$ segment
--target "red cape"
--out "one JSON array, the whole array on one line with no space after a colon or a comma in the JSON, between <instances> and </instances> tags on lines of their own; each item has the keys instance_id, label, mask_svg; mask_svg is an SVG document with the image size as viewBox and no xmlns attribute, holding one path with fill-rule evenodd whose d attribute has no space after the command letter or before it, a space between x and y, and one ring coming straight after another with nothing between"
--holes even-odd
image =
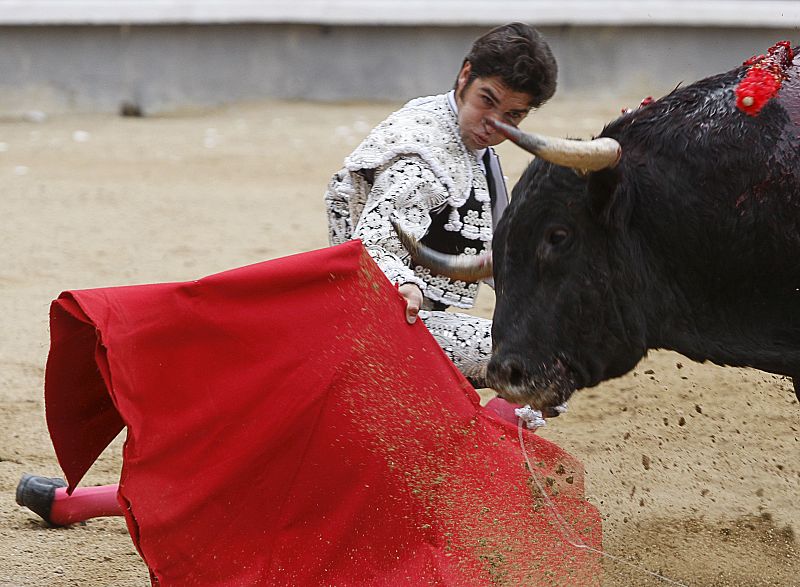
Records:
<instances>
[{"instance_id":1,"label":"red cape","mask_svg":"<svg viewBox=\"0 0 800 587\"><path fill-rule=\"evenodd\" d=\"M600 585L599 557L568 545L550 522L552 517L531 485L514 426L480 407L476 393L445 356L421 322L410 326L403 321L403 301L356 240L340 246L245 267L190 282L64 292L51 307L51 347L46 374L47 421L58 458L72 490L102 451L124 426L127 430L119 493L130 533L157 586L292 585ZM529 453L562 513L589 545L600 547L600 516L583 498L582 464L552 444L526 431Z\"/></svg>"}]
</instances>

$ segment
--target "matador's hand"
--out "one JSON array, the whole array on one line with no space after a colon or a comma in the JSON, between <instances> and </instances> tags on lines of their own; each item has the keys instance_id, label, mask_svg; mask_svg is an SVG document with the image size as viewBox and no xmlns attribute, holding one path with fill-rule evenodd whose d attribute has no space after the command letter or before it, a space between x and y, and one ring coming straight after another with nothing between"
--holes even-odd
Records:
<instances>
[{"instance_id":1,"label":"matador's hand","mask_svg":"<svg viewBox=\"0 0 800 587\"><path fill-rule=\"evenodd\" d=\"M409 324L413 324L416 322L418 313L423 301L423 296L421 290L416 284L407 283L399 286L398 291L406 301L406 319Z\"/></svg>"}]
</instances>

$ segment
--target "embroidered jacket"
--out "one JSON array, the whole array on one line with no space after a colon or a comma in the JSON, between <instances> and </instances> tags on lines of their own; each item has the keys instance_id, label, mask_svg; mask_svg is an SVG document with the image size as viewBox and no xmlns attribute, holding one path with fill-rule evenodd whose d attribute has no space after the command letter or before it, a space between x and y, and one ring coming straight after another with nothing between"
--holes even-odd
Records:
<instances>
[{"instance_id":1,"label":"embroidered jacket","mask_svg":"<svg viewBox=\"0 0 800 587\"><path fill-rule=\"evenodd\" d=\"M350 239L361 239L369 253L391 281L398 284L411 283L418 285L427 299L462 308L472 307L477 293L477 284L451 280L421 267L412 267L409 254L402 246L389 222L390 214L414 237L432 243L448 243L448 253L476 254L490 247L494 223L507 204L508 199L496 155L491 154L491 170L494 178L496 200L493 208L485 176L476 155L465 147L460 137L456 114L450 106L447 94L414 99L379 124L345 161L344 168L334 175L325 194L331 244L339 244Z\"/></svg>"}]
</instances>

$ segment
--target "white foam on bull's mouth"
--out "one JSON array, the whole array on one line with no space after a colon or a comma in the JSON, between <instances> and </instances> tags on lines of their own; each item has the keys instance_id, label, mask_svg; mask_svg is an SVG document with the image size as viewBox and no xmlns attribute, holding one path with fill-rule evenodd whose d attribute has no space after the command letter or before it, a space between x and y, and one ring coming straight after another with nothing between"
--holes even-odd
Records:
<instances>
[{"instance_id":1,"label":"white foam on bull's mouth","mask_svg":"<svg viewBox=\"0 0 800 587\"><path fill-rule=\"evenodd\" d=\"M530 431L546 425L546 421L541 411L532 409L529 404L524 406L524 407L515 409L515 414L519 419L520 421L525 422L526 426Z\"/></svg>"}]
</instances>

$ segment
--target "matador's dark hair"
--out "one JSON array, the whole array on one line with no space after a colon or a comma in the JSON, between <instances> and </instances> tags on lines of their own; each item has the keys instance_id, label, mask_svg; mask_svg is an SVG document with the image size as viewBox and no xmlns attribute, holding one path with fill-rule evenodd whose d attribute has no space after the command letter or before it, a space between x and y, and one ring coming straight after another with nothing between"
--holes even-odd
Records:
<instances>
[{"instance_id":1,"label":"matador's dark hair","mask_svg":"<svg viewBox=\"0 0 800 587\"><path fill-rule=\"evenodd\" d=\"M549 46L537 30L527 24L515 22L494 28L474 41L470 51L463 62L471 64L471 73L468 85L476 78L499 76L505 85L514 91L528 93L531 97L531 107L538 107L552 97L556 89L557 65Z\"/></svg>"}]
</instances>

